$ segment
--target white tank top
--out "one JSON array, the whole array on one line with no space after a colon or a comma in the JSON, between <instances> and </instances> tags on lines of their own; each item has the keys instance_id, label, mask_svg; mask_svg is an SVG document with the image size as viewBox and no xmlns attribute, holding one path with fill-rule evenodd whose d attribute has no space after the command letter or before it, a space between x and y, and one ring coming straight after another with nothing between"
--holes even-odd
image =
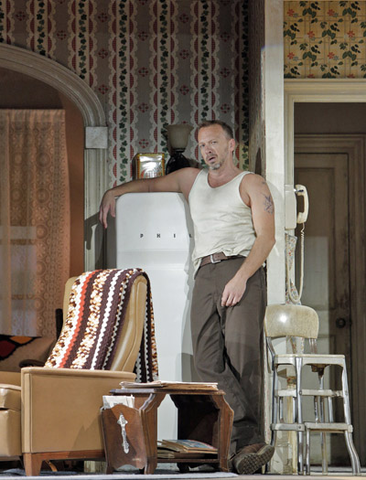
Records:
<instances>
[{"instance_id":1,"label":"white tank top","mask_svg":"<svg viewBox=\"0 0 366 480\"><path fill-rule=\"evenodd\" d=\"M188 197L191 215L193 221L195 245L192 257L195 272L198 270L201 258L214 253L223 252L228 256L237 255L248 256L256 238L252 220L251 210L242 200L239 189L243 177L252 172L242 172L227 183L221 186L213 188L208 184L208 170L202 170L197 176Z\"/></svg>"}]
</instances>

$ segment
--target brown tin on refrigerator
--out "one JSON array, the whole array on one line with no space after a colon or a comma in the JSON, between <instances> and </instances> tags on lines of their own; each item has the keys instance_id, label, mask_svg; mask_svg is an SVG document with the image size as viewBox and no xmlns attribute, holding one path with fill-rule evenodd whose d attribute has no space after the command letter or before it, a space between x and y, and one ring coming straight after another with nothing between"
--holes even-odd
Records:
<instances>
[{"instance_id":1,"label":"brown tin on refrigerator","mask_svg":"<svg viewBox=\"0 0 366 480\"><path fill-rule=\"evenodd\" d=\"M165 175L165 158L164 153L137 153L133 159L133 175L134 179L141 179L159 177Z\"/></svg>"}]
</instances>

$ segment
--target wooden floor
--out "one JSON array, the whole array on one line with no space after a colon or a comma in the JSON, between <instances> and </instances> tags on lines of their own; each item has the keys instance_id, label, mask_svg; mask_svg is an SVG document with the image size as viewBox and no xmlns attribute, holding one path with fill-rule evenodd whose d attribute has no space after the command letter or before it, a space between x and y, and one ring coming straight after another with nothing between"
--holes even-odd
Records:
<instances>
[{"instance_id":1,"label":"wooden floor","mask_svg":"<svg viewBox=\"0 0 366 480\"><path fill-rule=\"evenodd\" d=\"M176 478L177 480L181 478L185 480L210 480L221 479L248 480L252 479L261 480L279 480L289 480L294 477L300 477L295 475L281 475L268 473L264 475L259 474L251 475L236 475L232 473L226 474L220 472L214 473L207 471L201 471L191 470L191 472L183 475L177 470L175 464L170 465L158 465L156 472L152 475L143 475L137 470L131 467L126 467L125 471L118 472L108 475L102 472L95 473L69 470L64 472L60 471L55 472L42 470L40 477L25 477L24 471L19 464L13 464L7 465L0 463L0 479L13 479L21 477L30 479L47 480L69 480L74 477L77 480L156 480L163 479L167 480ZM321 469L315 467L310 476L302 476L303 480L307 478L311 478L311 480L350 480L355 478L352 473L350 468L330 468L327 476L321 474ZM366 467L361 472L361 477L366 477Z\"/></svg>"}]
</instances>

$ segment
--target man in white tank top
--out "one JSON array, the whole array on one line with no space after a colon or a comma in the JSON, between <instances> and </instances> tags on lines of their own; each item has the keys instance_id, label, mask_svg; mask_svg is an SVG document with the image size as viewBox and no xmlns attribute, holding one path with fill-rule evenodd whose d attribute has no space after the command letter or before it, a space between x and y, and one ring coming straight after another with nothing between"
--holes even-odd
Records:
<instances>
[{"instance_id":1,"label":"man in white tank top","mask_svg":"<svg viewBox=\"0 0 366 480\"><path fill-rule=\"evenodd\" d=\"M167 191L183 193L189 204L195 231L195 248L192 259L195 267L195 285L193 293L191 317L192 338L195 364L202 381L215 382L226 393L225 397L234 412L234 419L231 443L231 462L233 470L240 474L252 474L269 461L273 454L273 447L264 443L261 431L261 383L262 371L261 338L266 298L266 289L263 265L274 244L274 205L268 186L261 176L244 172L235 166L233 159L235 144L231 128L222 122L212 121L201 124L198 133L199 148L207 169L184 168L163 177L129 182L111 189L104 194L100 208L100 221L106 229L108 212L115 217L115 198L125 193L138 192L163 192Z\"/></svg>"}]
</instances>

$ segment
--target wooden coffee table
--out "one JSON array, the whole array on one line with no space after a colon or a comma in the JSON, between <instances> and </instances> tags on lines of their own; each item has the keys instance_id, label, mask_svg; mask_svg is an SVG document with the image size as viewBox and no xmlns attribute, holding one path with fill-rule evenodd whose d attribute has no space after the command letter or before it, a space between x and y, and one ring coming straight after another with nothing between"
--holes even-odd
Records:
<instances>
[{"instance_id":1,"label":"wooden coffee table","mask_svg":"<svg viewBox=\"0 0 366 480\"><path fill-rule=\"evenodd\" d=\"M133 408L120 404L102 411L103 431L108 474L124 465L131 465L137 467L146 474L152 474L155 470L158 463L177 463L180 471L188 471L190 466L195 466L199 464L210 464L222 471L228 471L228 457L233 417L233 412L225 400L223 391L203 383L180 383L162 382L157 386L149 384L135 388L131 386L110 391L113 396L131 396L135 398ZM217 455L179 453L175 458L159 458L157 450L157 422L158 408L166 395L170 396L178 411L178 438L195 440L207 443L217 448Z\"/></svg>"}]
</instances>

